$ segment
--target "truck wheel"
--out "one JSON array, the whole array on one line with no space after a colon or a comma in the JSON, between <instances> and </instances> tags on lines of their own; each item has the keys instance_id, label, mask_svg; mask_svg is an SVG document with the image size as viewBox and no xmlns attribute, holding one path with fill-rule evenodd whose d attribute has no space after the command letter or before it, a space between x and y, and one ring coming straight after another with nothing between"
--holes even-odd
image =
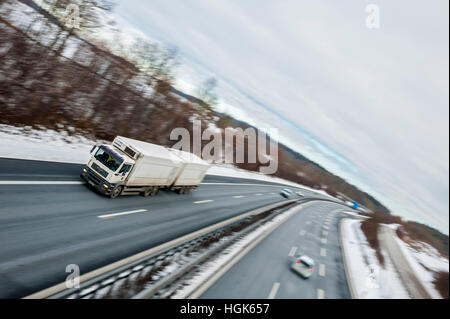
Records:
<instances>
[{"instance_id":1,"label":"truck wheel","mask_svg":"<svg viewBox=\"0 0 450 319\"><path fill-rule=\"evenodd\" d=\"M120 195L123 189L123 186L118 186L114 188L111 193L110 196L111 199L115 198Z\"/></svg>"},{"instance_id":2,"label":"truck wheel","mask_svg":"<svg viewBox=\"0 0 450 319\"><path fill-rule=\"evenodd\" d=\"M146 197L150 196L153 190L153 188L148 188L141 194L145 197Z\"/></svg>"},{"instance_id":3,"label":"truck wheel","mask_svg":"<svg viewBox=\"0 0 450 319\"><path fill-rule=\"evenodd\" d=\"M158 188L157 186L153 188L150 194L152 196L158 195L157 194L159 190L159 186Z\"/></svg>"},{"instance_id":4,"label":"truck wheel","mask_svg":"<svg viewBox=\"0 0 450 319\"><path fill-rule=\"evenodd\" d=\"M189 193L191 189L188 187L186 189L185 187L183 194L189 194Z\"/></svg>"}]
</instances>

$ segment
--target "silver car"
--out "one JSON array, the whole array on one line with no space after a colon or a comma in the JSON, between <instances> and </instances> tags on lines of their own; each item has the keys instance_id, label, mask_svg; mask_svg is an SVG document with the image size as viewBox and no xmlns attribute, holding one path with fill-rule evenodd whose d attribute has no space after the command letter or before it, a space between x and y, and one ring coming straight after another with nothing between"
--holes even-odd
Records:
<instances>
[{"instance_id":1,"label":"silver car","mask_svg":"<svg viewBox=\"0 0 450 319\"><path fill-rule=\"evenodd\" d=\"M280 193L282 196L288 199L293 195L293 193L290 189L284 188L286 189L283 189Z\"/></svg>"},{"instance_id":2,"label":"silver car","mask_svg":"<svg viewBox=\"0 0 450 319\"><path fill-rule=\"evenodd\" d=\"M297 257L291 265L292 270L296 272L305 279L310 277L313 274L314 270L314 262L310 257L303 255Z\"/></svg>"}]
</instances>

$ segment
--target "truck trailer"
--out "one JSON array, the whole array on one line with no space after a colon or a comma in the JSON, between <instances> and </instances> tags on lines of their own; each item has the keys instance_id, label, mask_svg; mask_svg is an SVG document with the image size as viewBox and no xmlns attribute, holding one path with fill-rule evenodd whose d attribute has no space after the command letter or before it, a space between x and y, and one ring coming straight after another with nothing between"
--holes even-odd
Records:
<instances>
[{"instance_id":1,"label":"truck trailer","mask_svg":"<svg viewBox=\"0 0 450 319\"><path fill-rule=\"evenodd\" d=\"M167 189L176 191L181 194L186 194L201 183L210 165L194 154L120 136L116 136L111 145L107 144L95 145L91 150L92 155L87 165L83 168L80 176L91 186L99 192L112 198L123 195L141 194L146 197L156 195L160 189Z\"/></svg>"}]
</instances>

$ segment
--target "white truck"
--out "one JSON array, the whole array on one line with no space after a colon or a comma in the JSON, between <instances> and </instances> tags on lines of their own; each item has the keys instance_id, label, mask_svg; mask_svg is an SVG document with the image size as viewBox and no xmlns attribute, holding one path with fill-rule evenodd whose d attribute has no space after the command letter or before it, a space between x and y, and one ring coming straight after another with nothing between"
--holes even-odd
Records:
<instances>
[{"instance_id":1,"label":"white truck","mask_svg":"<svg viewBox=\"0 0 450 319\"><path fill-rule=\"evenodd\" d=\"M141 194L146 197L156 195L160 189L174 190L181 194L187 193L201 183L210 165L194 154L120 136L117 136L111 144L95 145L91 151L92 156L87 164L83 169L80 176L91 186L100 192L112 198L122 195Z\"/></svg>"}]
</instances>

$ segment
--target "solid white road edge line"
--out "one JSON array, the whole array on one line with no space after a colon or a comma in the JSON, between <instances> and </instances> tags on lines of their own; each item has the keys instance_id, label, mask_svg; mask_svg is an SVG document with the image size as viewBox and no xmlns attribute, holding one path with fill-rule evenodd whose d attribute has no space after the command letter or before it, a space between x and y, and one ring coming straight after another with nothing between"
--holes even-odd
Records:
<instances>
[{"instance_id":1,"label":"solid white road edge line","mask_svg":"<svg viewBox=\"0 0 450 319\"><path fill-rule=\"evenodd\" d=\"M85 182L79 181L0 181L0 185L72 185L85 184Z\"/></svg>"},{"instance_id":2,"label":"solid white road edge line","mask_svg":"<svg viewBox=\"0 0 450 319\"><path fill-rule=\"evenodd\" d=\"M13 180L9 181L0 181L0 185L28 185L26 184L33 185L62 185L81 184L85 184L85 182L83 181L17 181ZM280 187L284 185L268 184L260 184L238 183L211 183L205 182L207 183L199 183L202 185L222 185L245 186L253 186L274 187Z\"/></svg>"}]
</instances>

